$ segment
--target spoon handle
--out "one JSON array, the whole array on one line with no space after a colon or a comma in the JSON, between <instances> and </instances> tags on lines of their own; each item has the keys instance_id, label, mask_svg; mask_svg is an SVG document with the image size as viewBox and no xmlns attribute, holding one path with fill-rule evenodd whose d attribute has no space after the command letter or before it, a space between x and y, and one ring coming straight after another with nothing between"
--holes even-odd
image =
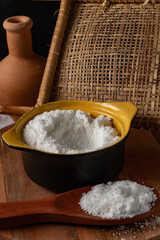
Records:
<instances>
[{"instance_id":1,"label":"spoon handle","mask_svg":"<svg viewBox=\"0 0 160 240\"><path fill-rule=\"evenodd\" d=\"M55 215L55 218L58 213L55 208L54 205L54 197L50 197L50 198L34 200L30 201L14 202L0 203L0 229L9 228L14 227L27 225L40 222L54 221L54 217Z\"/></svg>"}]
</instances>

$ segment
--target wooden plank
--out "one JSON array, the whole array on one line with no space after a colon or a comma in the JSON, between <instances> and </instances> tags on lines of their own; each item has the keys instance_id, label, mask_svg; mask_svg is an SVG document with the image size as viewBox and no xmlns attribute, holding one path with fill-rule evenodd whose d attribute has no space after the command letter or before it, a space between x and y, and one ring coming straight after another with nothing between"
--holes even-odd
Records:
<instances>
[{"instance_id":1,"label":"wooden plank","mask_svg":"<svg viewBox=\"0 0 160 240\"><path fill-rule=\"evenodd\" d=\"M151 131L156 140L159 144L160 146L160 129L156 130L155 129Z\"/></svg>"},{"instance_id":2,"label":"wooden plank","mask_svg":"<svg viewBox=\"0 0 160 240\"><path fill-rule=\"evenodd\" d=\"M2 166L2 162L0 160L0 202L6 202L6 194L4 181L3 176ZM12 238L12 231L10 230L3 230L1 231L0 232L0 240L2 239L3 240L11 240ZM4 144L1 138L1 131L0 133L0 159L1 159L3 151L3 148Z\"/></svg>"},{"instance_id":3,"label":"wooden plank","mask_svg":"<svg viewBox=\"0 0 160 240\"><path fill-rule=\"evenodd\" d=\"M2 187L0 190L0 194L4 195L3 201L16 201L29 200L41 198L49 196L54 194L53 192L42 187L38 185L29 179L25 172L23 167L23 163L21 153L21 151L17 151L8 147L1 140L1 146L0 159L2 170L0 168L0 176L1 174L0 180ZM16 228L11 230L0 230L0 240L33 240L75 240L77 239L76 230L75 226L64 224L36 224L38 225L24 227L20 228ZM2 133L11 127L9 127L0 131Z\"/></svg>"},{"instance_id":4,"label":"wooden plank","mask_svg":"<svg viewBox=\"0 0 160 240\"><path fill-rule=\"evenodd\" d=\"M56 224L41 224L37 225L29 227L18 228L14 230L14 240L74 240L78 239L76 237L75 227L74 229L73 226L70 225Z\"/></svg>"}]
</instances>

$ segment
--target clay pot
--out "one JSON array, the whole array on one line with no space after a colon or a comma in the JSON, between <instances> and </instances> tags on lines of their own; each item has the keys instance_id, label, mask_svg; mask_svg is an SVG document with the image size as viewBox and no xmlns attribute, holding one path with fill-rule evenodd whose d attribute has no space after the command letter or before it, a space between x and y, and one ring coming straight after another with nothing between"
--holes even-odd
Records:
<instances>
[{"instance_id":1,"label":"clay pot","mask_svg":"<svg viewBox=\"0 0 160 240\"><path fill-rule=\"evenodd\" d=\"M16 105L33 106L36 102L43 74L46 61L46 59L34 53L32 46L32 41L31 28L33 24L32 20L26 16L15 16L6 19L3 23L3 26L6 31L7 36L7 40L9 55L4 58L0 63L0 104L5 105Z\"/></svg>"}]
</instances>

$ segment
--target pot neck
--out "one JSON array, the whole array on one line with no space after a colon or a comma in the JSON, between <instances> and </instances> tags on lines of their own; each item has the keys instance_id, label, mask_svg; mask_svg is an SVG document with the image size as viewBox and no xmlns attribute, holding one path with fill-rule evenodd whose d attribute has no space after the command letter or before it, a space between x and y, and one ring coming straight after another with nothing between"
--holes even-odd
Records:
<instances>
[{"instance_id":1,"label":"pot neck","mask_svg":"<svg viewBox=\"0 0 160 240\"><path fill-rule=\"evenodd\" d=\"M5 20L3 24L4 27L6 31L7 41L9 53L9 55L20 57L27 58L31 57L33 54L32 41L31 28L33 24L32 20L28 17L22 16L15 16L17 17L12 17Z\"/></svg>"},{"instance_id":2,"label":"pot neck","mask_svg":"<svg viewBox=\"0 0 160 240\"><path fill-rule=\"evenodd\" d=\"M31 33L26 31L22 33L7 32L7 41L9 53L9 55L20 57L28 58L33 55L32 44L32 42Z\"/></svg>"}]
</instances>

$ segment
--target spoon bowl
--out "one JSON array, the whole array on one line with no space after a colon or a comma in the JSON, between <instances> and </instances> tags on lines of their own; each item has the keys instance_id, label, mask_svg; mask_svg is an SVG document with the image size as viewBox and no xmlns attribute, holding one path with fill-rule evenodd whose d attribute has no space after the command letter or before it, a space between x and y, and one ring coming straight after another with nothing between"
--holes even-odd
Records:
<instances>
[{"instance_id":1,"label":"spoon bowl","mask_svg":"<svg viewBox=\"0 0 160 240\"><path fill-rule=\"evenodd\" d=\"M43 222L58 222L75 224L92 225L113 225L126 224L139 221L144 219L150 216L157 208L159 201L159 197L157 192L154 188L153 191L157 198L156 201L152 204L152 208L147 212L133 216L132 218L112 219L103 218L90 215L81 209L80 204L79 206L79 201L83 193L86 193L91 190L92 186L77 189L56 195L47 198L29 201L16 202L0 203L0 229L8 228L27 225Z\"/></svg>"}]
</instances>

